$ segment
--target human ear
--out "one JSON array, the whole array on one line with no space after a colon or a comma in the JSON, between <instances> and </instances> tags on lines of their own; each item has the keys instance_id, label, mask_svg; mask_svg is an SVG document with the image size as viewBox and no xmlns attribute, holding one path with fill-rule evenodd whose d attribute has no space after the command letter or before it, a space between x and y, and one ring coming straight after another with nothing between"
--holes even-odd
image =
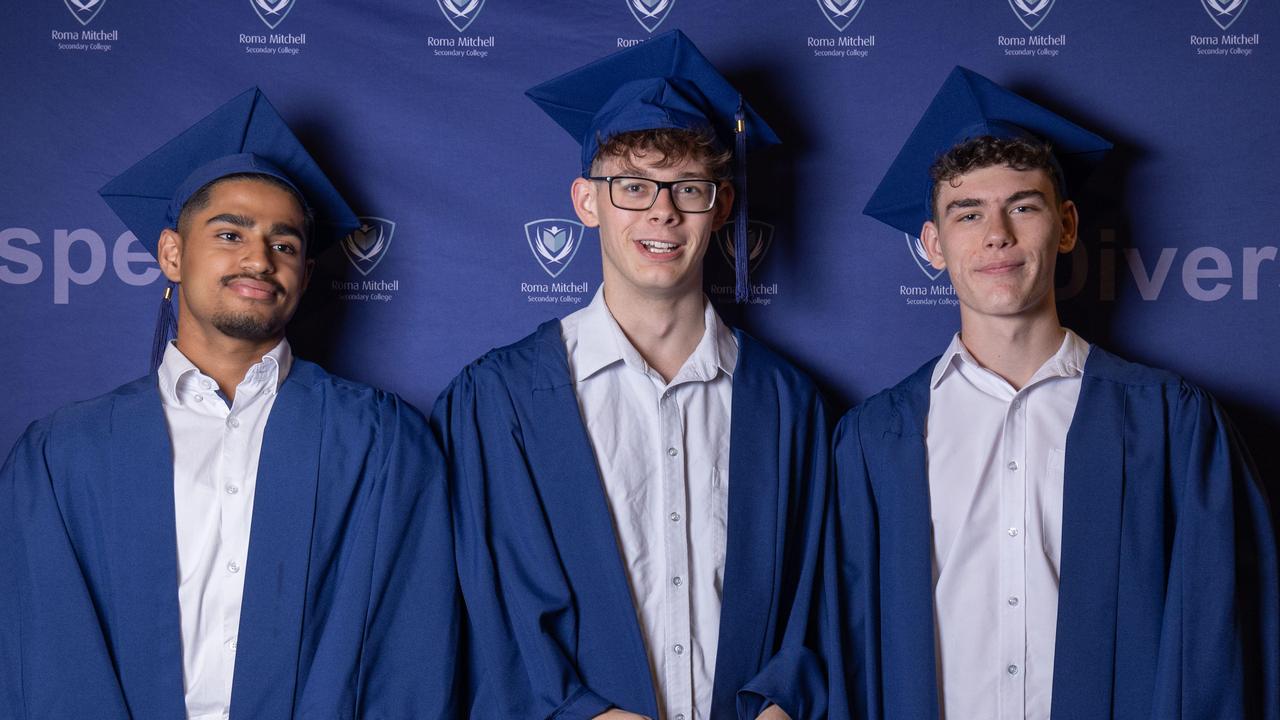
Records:
<instances>
[{"instance_id":1,"label":"human ear","mask_svg":"<svg viewBox=\"0 0 1280 720\"><path fill-rule=\"evenodd\" d=\"M571 185L571 198L575 212L582 223L588 227L599 227L597 187L594 182L578 176Z\"/></svg>"},{"instance_id":2,"label":"human ear","mask_svg":"<svg viewBox=\"0 0 1280 720\"><path fill-rule=\"evenodd\" d=\"M946 269L945 260L941 248L940 236L935 223L931 220L925 222L921 230L920 239L929 259L931 266L938 270Z\"/></svg>"},{"instance_id":3,"label":"human ear","mask_svg":"<svg viewBox=\"0 0 1280 720\"><path fill-rule=\"evenodd\" d=\"M160 268L167 279L172 282L180 282L182 249L182 238L176 230L166 228L162 231L157 246L156 258Z\"/></svg>"}]
</instances>

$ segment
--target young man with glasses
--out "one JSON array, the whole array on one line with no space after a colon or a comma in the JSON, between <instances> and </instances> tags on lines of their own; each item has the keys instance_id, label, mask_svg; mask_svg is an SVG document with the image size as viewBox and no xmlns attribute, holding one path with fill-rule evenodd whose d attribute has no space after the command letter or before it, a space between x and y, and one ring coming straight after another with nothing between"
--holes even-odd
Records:
<instances>
[{"instance_id":1,"label":"young man with glasses","mask_svg":"<svg viewBox=\"0 0 1280 720\"><path fill-rule=\"evenodd\" d=\"M777 143L773 133L683 35L675 31L531 89L529 95L582 144L582 175L571 183L572 204L585 225L599 228L604 282L590 305L510 346L492 351L464 371L439 399L434 418L443 437L453 477L460 576L482 654L477 718L647 717L673 719L814 717L824 711L826 681L815 655L804 648L825 496L827 421L819 395L808 378L752 338L724 325L703 292L703 261L714 231L727 220L736 190L729 180L733 145Z\"/></svg>"}]
</instances>

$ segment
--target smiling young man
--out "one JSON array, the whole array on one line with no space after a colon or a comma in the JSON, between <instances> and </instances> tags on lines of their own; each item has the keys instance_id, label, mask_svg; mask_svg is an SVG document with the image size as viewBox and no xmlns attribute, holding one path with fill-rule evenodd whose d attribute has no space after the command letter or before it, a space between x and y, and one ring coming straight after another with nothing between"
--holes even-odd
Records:
<instances>
[{"instance_id":1,"label":"smiling young man","mask_svg":"<svg viewBox=\"0 0 1280 720\"><path fill-rule=\"evenodd\" d=\"M712 234L729 216L736 190L729 180L735 127L761 145L778 140L683 34L675 31L531 89L529 95L582 144L582 175L571 183L572 204L585 225L599 228L604 282L589 307L548 323L520 342L492 351L463 371L438 401L433 419L443 437L453 477L460 578L477 634L483 668L475 718L663 718L670 720L818 717L825 707L825 677L815 654L803 648L815 575L825 489L827 419L811 381L748 335L727 328L703 293L703 263Z\"/></svg>"},{"instance_id":2,"label":"smiling young man","mask_svg":"<svg viewBox=\"0 0 1280 720\"><path fill-rule=\"evenodd\" d=\"M177 287L177 339L170 344L162 321L153 373L100 397L67 407L30 426L0 473L0 539L8 588L0 596L1 715L15 718L194 719L324 717L460 717L467 704L456 697L454 651L461 622L443 467L425 417L393 395L338 378L292 355L285 333L320 251L358 223L352 212L261 93L253 89L234 99L102 188L102 196L156 257L166 278Z\"/></svg>"},{"instance_id":3,"label":"smiling young man","mask_svg":"<svg viewBox=\"0 0 1280 720\"><path fill-rule=\"evenodd\" d=\"M942 356L847 414L836 430L833 453L836 517L835 616L832 718L1079 718L1276 718L1280 652L1275 541L1268 506L1250 462L1221 410L1205 392L1166 372L1123 361L1059 325L1054 292L1055 261L1077 242L1078 212L1067 195L1062 163L1097 161L1111 144L962 67L942 87L869 203L865 213L920 238L934 267L947 270L960 305L960 329Z\"/></svg>"}]
</instances>

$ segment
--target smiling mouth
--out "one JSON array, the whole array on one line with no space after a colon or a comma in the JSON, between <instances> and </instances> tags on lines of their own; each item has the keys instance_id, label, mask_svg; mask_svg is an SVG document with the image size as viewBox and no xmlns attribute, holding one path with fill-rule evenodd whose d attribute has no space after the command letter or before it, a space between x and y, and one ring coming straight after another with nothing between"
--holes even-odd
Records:
<instances>
[{"instance_id":1,"label":"smiling mouth","mask_svg":"<svg viewBox=\"0 0 1280 720\"><path fill-rule=\"evenodd\" d=\"M682 248L681 244L656 240L645 239L636 241L644 250L646 254L657 257L669 257L677 253Z\"/></svg>"},{"instance_id":2,"label":"smiling mouth","mask_svg":"<svg viewBox=\"0 0 1280 720\"><path fill-rule=\"evenodd\" d=\"M1011 273L1021 268L1025 264L1022 262L1003 262L990 265L979 268L978 272L989 275L998 275Z\"/></svg>"},{"instance_id":3,"label":"smiling mouth","mask_svg":"<svg viewBox=\"0 0 1280 720\"><path fill-rule=\"evenodd\" d=\"M268 281L242 277L235 277L224 280L223 284L234 293L244 298L252 300L272 300L283 290L277 285Z\"/></svg>"}]
</instances>

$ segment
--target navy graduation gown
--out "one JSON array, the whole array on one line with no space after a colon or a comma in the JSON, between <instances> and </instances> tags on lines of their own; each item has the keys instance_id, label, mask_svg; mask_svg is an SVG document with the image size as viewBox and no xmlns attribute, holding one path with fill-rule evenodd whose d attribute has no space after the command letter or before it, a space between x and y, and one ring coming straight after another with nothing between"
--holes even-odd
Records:
<instances>
[{"instance_id":1,"label":"navy graduation gown","mask_svg":"<svg viewBox=\"0 0 1280 720\"><path fill-rule=\"evenodd\" d=\"M432 419L448 455L453 487L459 573L484 669L473 718L589 718L611 706L657 718L657 701L649 664L598 467L579 410L558 321L550 321L521 342L492 351L464 370L440 396ZM826 500L827 416L816 389L805 376L749 336L738 331L739 355L733 381L727 552L711 718L753 718L770 701L798 719L816 717L825 711L825 670L806 638Z\"/></svg>"},{"instance_id":2,"label":"navy graduation gown","mask_svg":"<svg viewBox=\"0 0 1280 720\"><path fill-rule=\"evenodd\" d=\"M461 612L443 467L429 427L420 413L395 396L331 376L314 364L296 359L276 399L265 429L252 522L231 707L232 718L447 718L466 712L456 688L466 683L454 666ZM0 708L6 718L170 719L185 717L171 448L155 374L92 400L70 406L31 426L17 444L0 474L0 568L9 586L0 596Z\"/></svg>"},{"instance_id":3,"label":"navy graduation gown","mask_svg":"<svg viewBox=\"0 0 1280 720\"><path fill-rule=\"evenodd\" d=\"M1267 503L1248 456L1219 406L1203 391L1168 373L1124 361L1094 346L1087 361L1079 400L1066 440L1060 587L1051 716L1056 720L1214 719L1275 718L1280 714L1280 641L1275 540ZM929 404L929 381L936 359L896 386L871 398L840 420L833 445L835 562L826 567L827 588L838 631L827 634L832 660L831 717L868 719L937 718L930 511L924 434Z\"/></svg>"}]
</instances>

